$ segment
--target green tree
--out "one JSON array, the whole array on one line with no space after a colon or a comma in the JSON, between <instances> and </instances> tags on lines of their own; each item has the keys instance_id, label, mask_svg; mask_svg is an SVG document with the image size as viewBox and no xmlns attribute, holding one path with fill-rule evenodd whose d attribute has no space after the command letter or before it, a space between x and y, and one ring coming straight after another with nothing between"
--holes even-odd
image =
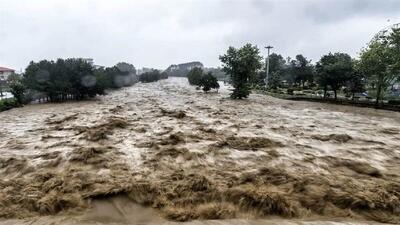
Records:
<instances>
[{"instance_id":1,"label":"green tree","mask_svg":"<svg viewBox=\"0 0 400 225\"><path fill-rule=\"evenodd\" d=\"M122 73L136 75L136 71L137 72L135 67L131 64L124 62L120 62L115 65L121 72Z\"/></svg>"},{"instance_id":2,"label":"green tree","mask_svg":"<svg viewBox=\"0 0 400 225\"><path fill-rule=\"evenodd\" d=\"M25 86L23 84L21 78L15 76L10 79L9 80L9 85L11 94L13 95L17 105L22 105L24 101Z\"/></svg>"},{"instance_id":3,"label":"green tree","mask_svg":"<svg viewBox=\"0 0 400 225\"><path fill-rule=\"evenodd\" d=\"M139 81L141 81L143 83L154 82L160 80L161 76L161 74L159 70L152 70L152 71L144 73L139 76Z\"/></svg>"},{"instance_id":4,"label":"green tree","mask_svg":"<svg viewBox=\"0 0 400 225\"><path fill-rule=\"evenodd\" d=\"M257 72L261 69L262 65L261 61L262 57L260 55L258 47L247 44L239 49L233 47L229 47L226 54L219 57L223 65L223 71L230 75L232 83L234 89L231 95L232 99L238 99L247 98L250 93L249 81L252 77L256 76Z\"/></svg>"},{"instance_id":5,"label":"green tree","mask_svg":"<svg viewBox=\"0 0 400 225\"><path fill-rule=\"evenodd\" d=\"M115 65L115 66L118 70L119 76L121 76L120 80L122 81L122 85L125 86L130 86L137 82L138 80L137 76L136 75L137 72L135 67L134 66L134 65L124 62L120 62Z\"/></svg>"},{"instance_id":6,"label":"green tree","mask_svg":"<svg viewBox=\"0 0 400 225\"><path fill-rule=\"evenodd\" d=\"M212 89L219 89L220 86L219 85L217 78L213 76L211 72L205 74L201 77L199 86L202 87L204 92L207 92Z\"/></svg>"},{"instance_id":7,"label":"green tree","mask_svg":"<svg viewBox=\"0 0 400 225\"><path fill-rule=\"evenodd\" d=\"M188 74L187 77L190 85L196 85L196 86L200 85L201 79L203 75L203 69L199 67L194 67L196 68L191 69Z\"/></svg>"},{"instance_id":8,"label":"green tree","mask_svg":"<svg viewBox=\"0 0 400 225\"><path fill-rule=\"evenodd\" d=\"M399 79L400 73L400 29L393 28L390 33L386 32L374 38L365 49L363 49L360 55L360 69L367 77L372 86L376 87L376 105L382 99L385 91L396 79Z\"/></svg>"},{"instance_id":9,"label":"green tree","mask_svg":"<svg viewBox=\"0 0 400 225\"><path fill-rule=\"evenodd\" d=\"M312 82L313 80L313 67L311 63L311 60L307 60L303 55L300 54L295 57L295 61L294 59L291 64L292 68L291 72L293 73L294 77L294 82L301 85L304 89L305 82Z\"/></svg>"},{"instance_id":10,"label":"green tree","mask_svg":"<svg viewBox=\"0 0 400 225\"><path fill-rule=\"evenodd\" d=\"M160 79L168 79L169 76L167 72L163 71L164 72L160 73Z\"/></svg>"},{"instance_id":11,"label":"green tree","mask_svg":"<svg viewBox=\"0 0 400 225\"><path fill-rule=\"evenodd\" d=\"M23 75L24 79L23 80L24 83L27 88L40 93L44 96L48 97L50 93L48 88L50 85L50 72L52 72L52 70L54 62L45 60L43 60L37 63L31 61L25 70L25 72Z\"/></svg>"},{"instance_id":12,"label":"green tree","mask_svg":"<svg viewBox=\"0 0 400 225\"><path fill-rule=\"evenodd\" d=\"M272 53L269 57L269 70L268 85L273 89L275 89L281 85L284 73L285 67L285 60L281 55L274 53ZM266 76L266 72L264 69L263 73L264 75L264 79Z\"/></svg>"},{"instance_id":13,"label":"green tree","mask_svg":"<svg viewBox=\"0 0 400 225\"><path fill-rule=\"evenodd\" d=\"M350 93L351 94L353 101L356 93L361 93L366 91L365 86L366 88L366 78L364 74L360 71L360 65L359 61L354 61L353 63L354 69L353 67L353 72L349 78L347 82L347 86L346 88L349 94Z\"/></svg>"},{"instance_id":14,"label":"green tree","mask_svg":"<svg viewBox=\"0 0 400 225\"><path fill-rule=\"evenodd\" d=\"M275 89L276 90L281 84L281 71L276 71L272 73L269 77L269 79L268 84L271 89Z\"/></svg>"},{"instance_id":15,"label":"green tree","mask_svg":"<svg viewBox=\"0 0 400 225\"><path fill-rule=\"evenodd\" d=\"M316 77L317 82L319 86L324 88L324 97L325 99L328 86L334 91L334 96L337 100L337 90L346 84L353 71L353 63L351 58L348 54L342 53L334 53L336 54L329 53L328 55L324 55L317 64L316 67L317 72Z\"/></svg>"},{"instance_id":16,"label":"green tree","mask_svg":"<svg viewBox=\"0 0 400 225\"><path fill-rule=\"evenodd\" d=\"M285 64L285 60L280 54L272 53L269 57L269 63L270 63L269 67L269 71L271 74L274 73L279 72L283 69Z\"/></svg>"},{"instance_id":17,"label":"green tree","mask_svg":"<svg viewBox=\"0 0 400 225\"><path fill-rule=\"evenodd\" d=\"M37 63L31 62L24 72L23 83L26 87L26 88L40 93L51 101L64 101L70 99L74 99L79 100L88 97L93 97L98 94L104 94L104 86L100 86L96 77L92 65L81 59L72 58L70 59L58 59L56 62L52 61L43 60Z\"/></svg>"}]
</instances>

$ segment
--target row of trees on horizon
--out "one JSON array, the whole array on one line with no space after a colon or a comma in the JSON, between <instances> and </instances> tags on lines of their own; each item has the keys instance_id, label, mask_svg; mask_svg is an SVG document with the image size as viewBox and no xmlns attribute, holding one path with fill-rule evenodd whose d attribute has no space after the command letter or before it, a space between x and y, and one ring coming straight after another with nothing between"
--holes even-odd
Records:
<instances>
[{"instance_id":1,"label":"row of trees on horizon","mask_svg":"<svg viewBox=\"0 0 400 225\"><path fill-rule=\"evenodd\" d=\"M138 76L135 67L131 64L125 62L121 62L111 67L99 67L92 65L92 63L84 59L78 58L72 58L68 59L59 59L55 61L44 60L37 62L30 62L25 71L21 76L15 74L10 77L8 83L14 99L1 100L0 111L24 104L33 100L55 102L60 102L68 100L80 100L94 97L97 95L104 95L107 89L117 89L123 87L130 86L138 82L153 82L162 79L168 78L168 75L157 70L150 70L141 74Z\"/></svg>"}]
</instances>

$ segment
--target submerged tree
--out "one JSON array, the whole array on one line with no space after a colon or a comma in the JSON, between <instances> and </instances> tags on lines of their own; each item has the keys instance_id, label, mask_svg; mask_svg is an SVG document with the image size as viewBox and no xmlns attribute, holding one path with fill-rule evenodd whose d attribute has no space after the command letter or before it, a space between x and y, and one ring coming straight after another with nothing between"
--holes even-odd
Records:
<instances>
[{"instance_id":1,"label":"submerged tree","mask_svg":"<svg viewBox=\"0 0 400 225\"><path fill-rule=\"evenodd\" d=\"M143 82L144 83L154 82L160 80L162 75L161 74L159 70L153 70L149 72L146 72L140 75L139 77L139 81Z\"/></svg>"},{"instance_id":2,"label":"submerged tree","mask_svg":"<svg viewBox=\"0 0 400 225\"><path fill-rule=\"evenodd\" d=\"M233 93L231 95L232 98L237 99L247 98L250 93L250 89L249 84L250 79L255 76L262 66L261 62L262 58L259 53L257 46L252 46L251 44L247 44L239 49L230 46L225 55L220 56L220 59L223 64L223 71L230 75L233 87L234 87Z\"/></svg>"},{"instance_id":3,"label":"submerged tree","mask_svg":"<svg viewBox=\"0 0 400 225\"><path fill-rule=\"evenodd\" d=\"M194 67L196 68L191 69L188 74L187 77L190 85L196 85L196 86L200 85L201 79L203 75L203 71L202 68L198 67Z\"/></svg>"},{"instance_id":4,"label":"submerged tree","mask_svg":"<svg viewBox=\"0 0 400 225\"><path fill-rule=\"evenodd\" d=\"M217 78L213 76L211 72L210 72L201 76L200 82L199 86L202 87L204 92L207 92L212 89L219 89L220 86L219 85Z\"/></svg>"},{"instance_id":5,"label":"submerged tree","mask_svg":"<svg viewBox=\"0 0 400 225\"><path fill-rule=\"evenodd\" d=\"M114 67L118 69L118 72L117 72L120 78L123 87L124 86L130 86L137 82L138 82L138 78L136 75L137 72L135 67L132 64L124 62L118 62Z\"/></svg>"},{"instance_id":6,"label":"submerged tree","mask_svg":"<svg viewBox=\"0 0 400 225\"><path fill-rule=\"evenodd\" d=\"M99 86L96 77L93 76L94 72L92 65L81 59L70 58L72 59L58 59L56 62L52 61L43 60L37 63L31 62L25 71L23 81L26 87L37 92L39 92L43 95L49 98L50 101L61 101L73 98L79 100L88 97L93 97L98 94L104 94L104 87Z\"/></svg>"}]
</instances>

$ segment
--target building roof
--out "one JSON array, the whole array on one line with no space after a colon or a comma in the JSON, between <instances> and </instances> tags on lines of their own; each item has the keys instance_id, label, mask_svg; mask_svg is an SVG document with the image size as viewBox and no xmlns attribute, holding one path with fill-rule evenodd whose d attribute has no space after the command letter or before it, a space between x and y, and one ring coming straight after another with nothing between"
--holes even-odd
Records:
<instances>
[{"instance_id":1,"label":"building roof","mask_svg":"<svg viewBox=\"0 0 400 225\"><path fill-rule=\"evenodd\" d=\"M14 72L15 70L9 68L3 67L0 66L0 72Z\"/></svg>"}]
</instances>

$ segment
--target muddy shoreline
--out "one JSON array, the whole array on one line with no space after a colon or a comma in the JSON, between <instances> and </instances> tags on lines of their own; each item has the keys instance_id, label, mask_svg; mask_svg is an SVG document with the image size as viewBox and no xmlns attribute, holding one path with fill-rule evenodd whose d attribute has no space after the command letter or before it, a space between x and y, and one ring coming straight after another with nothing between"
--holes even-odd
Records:
<instances>
[{"instance_id":1,"label":"muddy shoreline","mask_svg":"<svg viewBox=\"0 0 400 225\"><path fill-rule=\"evenodd\" d=\"M111 93L94 101L59 104L37 104L0 113L2 128L0 132L0 218L15 219L44 218L50 215L78 215L94 207L93 201L122 195L131 202L155 211L163 221L184 221L218 219L252 219L279 218L301 220L371 221L393 223L400 223L400 113L369 109L313 103L293 102L255 94L247 100L229 100L227 87L222 87L219 93L204 94L187 85L187 80L180 78L174 78L154 83L140 84Z\"/></svg>"}]
</instances>

